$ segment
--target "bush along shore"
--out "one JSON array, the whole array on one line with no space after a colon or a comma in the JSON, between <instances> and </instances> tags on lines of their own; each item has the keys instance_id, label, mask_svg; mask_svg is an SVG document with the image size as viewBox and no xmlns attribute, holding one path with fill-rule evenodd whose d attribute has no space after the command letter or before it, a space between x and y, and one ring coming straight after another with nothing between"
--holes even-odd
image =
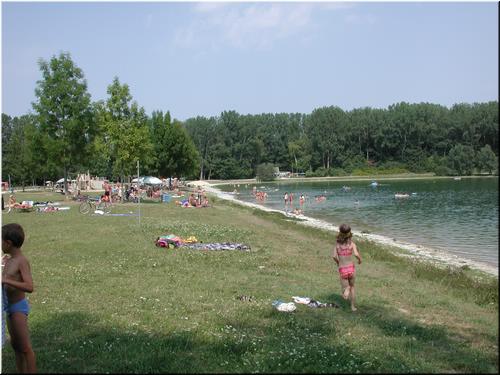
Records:
<instances>
[{"instance_id":1,"label":"bush along shore","mask_svg":"<svg viewBox=\"0 0 500 375\"><path fill-rule=\"evenodd\" d=\"M498 278L472 269L455 267L441 268L416 259L396 256L389 247L354 236L364 260L357 268L357 310L354 314L341 296L338 275L331 254L336 235L330 231L303 225L279 213L262 211L210 196L212 206L205 208L182 208L174 202L141 205L140 216L81 215L77 203L65 202L71 209L57 212L2 213L3 223L16 222L24 226L27 235L24 251L30 261L36 290L28 296L32 309L28 320L39 372L62 373L122 372L183 373L246 373L250 372L311 373L431 372L498 373ZM250 251L219 251L155 247L154 240L167 233L186 238L193 236L204 243L243 243L250 246ZM335 303L340 308L316 308L298 304L294 312L279 312L271 305L276 299L291 303L293 296L309 297L324 303ZM15 372L15 355L7 342L2 349L2 372ZM18 200L47 201L45 193L18 193ZM131 203L113 207L113 213L138 213L137 206Z\"/></svg>"}]
</instances>

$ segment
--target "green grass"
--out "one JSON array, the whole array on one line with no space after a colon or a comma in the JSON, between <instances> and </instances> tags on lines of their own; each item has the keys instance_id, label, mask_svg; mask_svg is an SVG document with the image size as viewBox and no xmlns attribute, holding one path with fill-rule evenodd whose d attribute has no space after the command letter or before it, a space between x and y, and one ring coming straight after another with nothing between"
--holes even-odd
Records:
<instances>
[{"instance_id":1,"label":"green grass","mask_svg":"<svg viewBox=\"0 0 500 375\"><path fill-rule=\"evenodd\" d=\"M24 251L30 260L36 289L29 297L32 308L29 324L39 372L52 373L145 373L247 373L251 372L282 373L374 373L429 372L498 373L498 279L467 269L439 269L428 264L395 256L388 248L357 239L364 262L358 268L357 293L359 310L353 314L340 296L338 274L331 258L334 234L304 226L279 214L259 211L213 198L213 208L183 209L172 203L142 205L141 227L137 217L82 216L72 202L70 210L51 213L11 213L2 215L3 223L19 222L27 233ZM164 249L153 246L156 236L170 233L183 237L194 236L204 242L242 242L251 245L251 252ZM300 304L292 314L273 310L271 303L277 298L289 302L294 295L311 297L323 302L336 302L341 308L313 309ZM8 344L2 351L2 372L16 372L13 350ZM17 199L47 200L43 193L17 193ZM133 212L135 205L127 204L115 208L115 212ZM244 302L235 298L242 294L254 296L254 301Z\"/></svg>"}]
</instances>

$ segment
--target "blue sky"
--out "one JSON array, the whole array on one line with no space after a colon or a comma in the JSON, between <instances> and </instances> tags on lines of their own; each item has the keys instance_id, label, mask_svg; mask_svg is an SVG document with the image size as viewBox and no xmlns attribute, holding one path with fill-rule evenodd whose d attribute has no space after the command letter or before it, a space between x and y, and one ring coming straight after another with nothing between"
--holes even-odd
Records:
<instances>
[{"instance_id":1,"label":"blue sky","mask_svg":"<svg viewBox=\"0 0 500 375\"><path fill-rule=\"evenodd\" d=\"M225 110L234 110L241 114L278 113L309 113L315 108L334 105L346 110L362 107L383 108L401 101L413 103L428 102L449 106L463 102L471 103L498 100L498 4L494 2L387 2L383 3L369 2L219 2L215 3L175 2L4 2L2 8L2 112L14 117L31 112L36 83L41 77L37 62L40 58L47 60L62 51L69 52L73 61L83 70L93 102L107 98L106 88L116 76L129 86L134 100L150 114L154 110L170 111L172 117L182 120L197 116L216 116Z\"/></svg>"}]
</instances>

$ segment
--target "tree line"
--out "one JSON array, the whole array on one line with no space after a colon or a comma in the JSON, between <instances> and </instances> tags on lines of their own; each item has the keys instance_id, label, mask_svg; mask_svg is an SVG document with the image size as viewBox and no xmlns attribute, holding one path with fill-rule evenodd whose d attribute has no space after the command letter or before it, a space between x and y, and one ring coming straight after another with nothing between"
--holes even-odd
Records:
<instances>
[{"instance_id":1,"label":"tree line","mask_svg":"<svg viewBox=\"0 0 500 375\"><path fill-rule=\"evenodd\" d=\"M336 106L316 108L310 114L288 113L242 115L234 111L224 111L218 116L208 117L200 116L181 121L171 118L170 112L154 111L148 116L132 97L128 86L115 77L107 88L108 99L92 102L82 70L76 66L68 53L62 53L47 61L39 60L42 77L37 83L32 113L13 118L2 113L2 181L10 177L16 185L41 183L74 173L88 171L92 174L122 181L135 174L137 162L141 165L141 174L206 179L254 178L261 165L273 165L281 170L302 173L308 176L328 176L385 172L433 172L439 175L469 175L475 173L498 173L498 102L474 103L457 103L450 108L432 103L396 103L384 109L366 107L345 111Z\"/></svg>"},{"instance_id":2,"label":"tree line","mask_svg":"<svg viewBox=\"0 0 500 375\"><path fill-rule=\"evenodd\" d=\"M403 102L392 105L385 109L362 108L345 111L335 106L314 109L310 114L278 114L240 115L233 111L224 112L218 117L198 117L186 120L184 124L195 144L200 156L199 178L253 178L258 165L271 163L283 170L303 173L307 176L328 176L384 172L433 172L440 175L469 175L473 173L492 173L497 171L498 143L498 101L484 103L456 104L449 108L440 105L427 103L412 104Z\"/></svg>"}]
</instances>

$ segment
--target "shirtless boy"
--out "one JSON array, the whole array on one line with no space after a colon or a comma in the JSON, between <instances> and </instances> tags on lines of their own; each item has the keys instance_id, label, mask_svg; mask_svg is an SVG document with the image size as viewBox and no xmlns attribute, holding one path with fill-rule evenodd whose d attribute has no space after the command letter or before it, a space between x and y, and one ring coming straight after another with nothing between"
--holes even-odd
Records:
<instances>
[{"instance_id":1,"label":"shirtless boy","mask_svg":"<svg viewBox=\"0 0 500 375\"><path fill-rule=\"evenodd\" d=\"M30 308L24 294L33 292L33 282L29 263L26 257L22 253L21 248L24 241L24 232L22 227L18 224L7 224L2 226L2 252L10 256L2 257L2 262L6 261L4 267L2 274L2 288L5 288L7 299L7 323L13 349L14 349L16 361L16 366L19 373L36 373L36 365L35 356L30 341L27 321Z\"/></svg>"}]
</instances>

